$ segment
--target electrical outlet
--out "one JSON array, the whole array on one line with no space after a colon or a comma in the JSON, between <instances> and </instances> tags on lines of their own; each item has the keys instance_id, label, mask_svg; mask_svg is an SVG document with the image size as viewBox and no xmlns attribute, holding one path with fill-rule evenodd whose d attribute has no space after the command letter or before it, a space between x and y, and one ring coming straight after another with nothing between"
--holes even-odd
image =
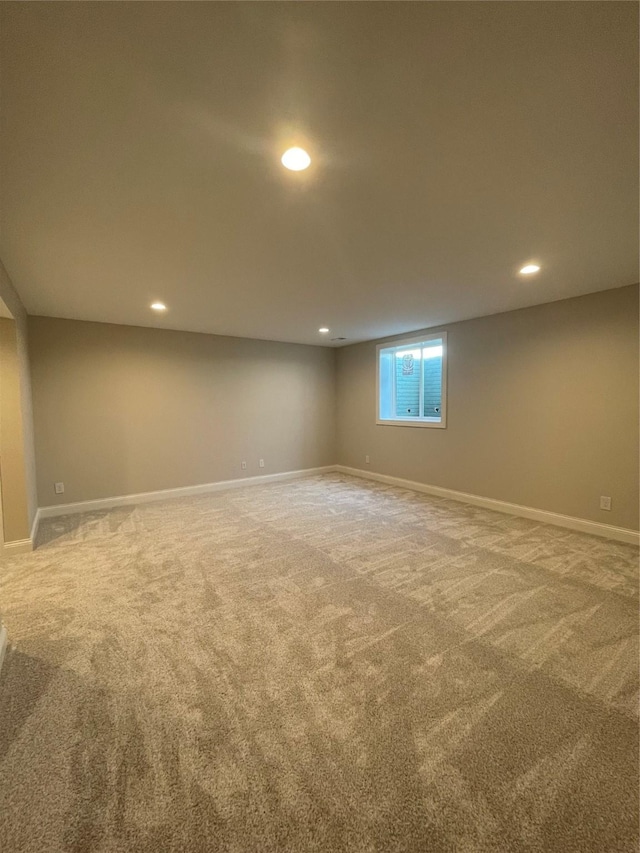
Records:
<instances>
[{"instance_id":1,"label":"electrical outlet","mask_svg":"<svg viewBox=\"0 0 640 853\"><path fill-rule=\"evenodd\" d=\"M241 468L242 470L246 470L247 469L247 465L246 461L243 460L241 463Z\"/></svg>"},{"instance_id":2,"label":"electrical outlet","mask_svg":"<svg viewBox=\"0 0 640 853\"><path fill-rule=\"evenodd\" d=\"M264 460L262 459L260 459L259 462L259 466L260 468L264 468L265 466Z\"/></svg>"},{"instance_id":3,"label":"electrical outlet","mask_svg":"<svg viewBox=\"0 0 640 853\"><path fill-rule=\"evenodd\" d=\"M55 494L63 494L65 489L64 487L64 483L62 482L57 482L54 484L54 488Z\"/></svg>"},{"instance_id":4,"label":"electrical outlet","mask_svg":"<svg viewBox=\"0 0 640 853\"><path fill-rule=\"evenodd\" d=\"M611 496L600 496L600 509L608 511L612 510L611 509Z\"/></svg>"},{"instance_id":5,"label":"electrical outlet","mask_svg":"<svg viewBox=\"0 0 640 853\"><path fill-rule=\"evenodd\" d=\"M365 463L368 464L370 463L370 459L369 455L366 455L365 458Z\"/></svg>"}]
</instances>

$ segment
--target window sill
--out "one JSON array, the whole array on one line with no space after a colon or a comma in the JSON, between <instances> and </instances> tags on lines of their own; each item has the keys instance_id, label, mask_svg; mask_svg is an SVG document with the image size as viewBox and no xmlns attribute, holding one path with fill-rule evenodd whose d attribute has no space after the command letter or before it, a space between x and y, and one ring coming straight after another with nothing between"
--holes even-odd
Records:
<instances>
[{"instance_id":1,"label":"window sill","mask_svg":"<svg viewBox=\"0 0 640 853\"><path fill-rule=\"evenodd\" d=\"M382 419L378 418L375 425L409 427L434 428L446 429L446 421L433 419L434 420L400 419Z\"/></svg>"}]
</instances>

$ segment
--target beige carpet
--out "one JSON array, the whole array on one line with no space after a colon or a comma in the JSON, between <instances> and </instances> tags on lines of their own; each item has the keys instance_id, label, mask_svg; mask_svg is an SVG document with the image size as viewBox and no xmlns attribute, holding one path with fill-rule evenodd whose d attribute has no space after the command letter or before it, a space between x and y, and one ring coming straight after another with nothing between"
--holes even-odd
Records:
<instances>
[{"instance_id":1,"label":"beige carpet","mask_svg":"<svg viewBox=\"0 0 640 853\"><path fill-rule=\"evenodd\" d=\"M3 853L259 851L516 853L523 851L618 853L638 850L638 551L632 547L336 474L304 480L44 522L38 551L6 561L0 570L0 603L13 645L0 677L0 848Z\"/></svg>"}]
</instances>

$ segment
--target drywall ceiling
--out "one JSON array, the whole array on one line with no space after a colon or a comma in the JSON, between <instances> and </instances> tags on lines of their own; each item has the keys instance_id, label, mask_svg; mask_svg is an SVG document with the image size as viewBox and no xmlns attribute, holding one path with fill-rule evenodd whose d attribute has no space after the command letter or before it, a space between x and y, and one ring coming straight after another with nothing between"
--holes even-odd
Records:
<instances>
[{"instance_id":1,"label":"drywall ceiling","mask_svg":"<svg viewBox=\"0 0 640 853\"><path fill-rule=\"evenodd\" d=\"M630 284L638 281L637 3L29 3L1 3L1 187L0 254L29 313L311 343L328 343L316 330L324 325L350 342ZM314 160L307 173L286 172L278 157L291 143L305 146ZM539 276L524 281L515 272L531 259L543 266ZM147 306L157 298L169 306L159 317Z\"/></svg>"}]
</instances>

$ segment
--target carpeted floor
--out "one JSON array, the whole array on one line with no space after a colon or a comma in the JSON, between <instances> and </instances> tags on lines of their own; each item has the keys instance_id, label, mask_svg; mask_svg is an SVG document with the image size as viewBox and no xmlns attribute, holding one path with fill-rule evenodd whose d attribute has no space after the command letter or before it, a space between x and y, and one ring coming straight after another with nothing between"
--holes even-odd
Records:
<instances>
[{"instance_id":1,"label":"carpeted floor","mask_svg":"<svg viewBox=\"0 0 640 853\"><path fill-rule=\"evenodd\" d=\"M638 850L638 552L635 548L439 499L333 474L325 476L43 522L37 552L13 558L0 567L0 604L12 643L0 679L0 848L3 853L171 853L398 852L454 853L539 851L617 853Z\"/></svg>"}]
</instances>

